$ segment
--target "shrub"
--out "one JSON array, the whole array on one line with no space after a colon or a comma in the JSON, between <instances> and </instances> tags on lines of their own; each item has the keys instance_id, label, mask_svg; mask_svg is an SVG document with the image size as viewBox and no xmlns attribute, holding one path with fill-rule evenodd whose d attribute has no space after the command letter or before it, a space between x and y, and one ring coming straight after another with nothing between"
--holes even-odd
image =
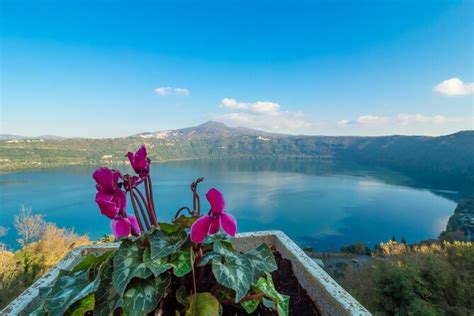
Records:
<instances>
[{"instance_id":1,"label":"shrub","mask_svg":"<svg viewBox=\"0 0 474 316\"><path fill-rule=\"evenodd\" d=\"M389 242L391 250L395 249L397 254L383 257L374 257L372 263L363 266L356 270L351 267L347 268L340 281L354 296L372 312L390 315L470 315L474 310L474 248L474 244L466 242L442 243L414 246L410 249L403 249L397 246L393 242Z\"/></svg>"},{"instance_id":2,"label":"shrub","mask_svg":"<svg viewBox=\"0 0 474 316\"><path fill-rule=\"evenodd\" d=\"M91 243L86 236L79 236L72 231L63 228L59 228L54 224L46 222L42 215L35 215L31 213L31 209L21 207L20 214L15 217L14 226L19 236L18 242L21 248L15 252L9 251L4 244L0 249L0 308L3 308L12 299L18 295L40 277L44 273L57 263L61 258L73 248Z\"/></svg>"}]
</instances>

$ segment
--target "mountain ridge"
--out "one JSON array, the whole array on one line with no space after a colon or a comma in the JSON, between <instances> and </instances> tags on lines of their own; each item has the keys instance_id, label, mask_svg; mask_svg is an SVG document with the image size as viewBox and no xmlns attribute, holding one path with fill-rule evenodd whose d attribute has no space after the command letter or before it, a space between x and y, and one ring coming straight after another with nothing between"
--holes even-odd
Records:
<instances>
[{"instance_id":1,"label":"mountain ridge","mask_svg":"<svg viewBox=\"0 0 474 316\"><path fill-rule=\"evenodd\" d=\"M143 132L123 137L101 138L75 137L66 137L54 135L28 136L9 134L0 134L0 141L15 140L55 140L78 139L112 139L135 138L142 138L146 139L150 138L159 139L184 139L182 138L196 139L214 137L257 136L268 137L323 137L346 138L354 137L355 138L370 138L393 137L425 137L430 138L443 137L460 134L474 135L474 130L462 130L448 134L435 136L427 135L406 135L398 134L371 136L347 135L319 135L293 134L270 132L239 126L230 126L223 123L211 120L201 124L194 126L175 129L161 130L153 132Z\"/></svg>"},{"instance_id":2,"label":"mountain ridge","mask_svg":"<svg viewBox=\"0 0 474 316\"><path fill-rule=\"evenodd\" d=\"M229 127L220 123L209 122L204 125L166 132L166 137L157 137L156 133L148 137L138 136L104 139L91 139L75 138L59 140L30 141L26 140L12 141L0 141L0 172L8 172L25 169L31 169L78 165L101 165L126 164L124 153L137 149L140 145L145 143L148 149L150 159L155 162L161 161L202 159L207 160L234 159L308 159L341 160L396 170L408 175L413 174L421 175L429 182L438 182L440 188L444 188L447 182L454 182L463 190L474 191L474 131L461 131L453 134L438 136L416 136L400 135L378 136L319 136L276 134L257 131L253 129Z\"/></svg>"}]
</instances>

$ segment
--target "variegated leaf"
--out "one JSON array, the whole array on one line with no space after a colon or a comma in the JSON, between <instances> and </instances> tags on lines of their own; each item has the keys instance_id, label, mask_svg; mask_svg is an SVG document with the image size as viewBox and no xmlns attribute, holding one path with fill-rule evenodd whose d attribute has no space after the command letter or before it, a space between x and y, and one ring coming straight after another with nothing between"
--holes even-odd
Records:
<instances>
[{"instance_id":1,"label":"variegated leaf","mask_svg":"<svg viewBox=\"0 0 474 316\"><path fill-rule=\"evenodd\" d=\"M143 255L143 261L149 270L150 269L155 276L159 276L161 274L165 272L169 269L173 267L173 265L168 262L168 258L166 257L158 259L151 259L150 249L146 248Z\"/></svg>"},{"instance_id":2,"label":"variegated leaf","mask_svg":"<svg viewBox=\"0 0 474 316\"><path fill-rule=\"evenodd\" d=\"M143 262L143 257L144 247L125 238L122 242L119 249L113 259L114 270L112 278L114 287L120 295L122 295L126 287L132 278L136 277L144 279L148 278L152 273L145 265Z\"/></svg>"},{"instance_id":3,"label":"variegated leaf","mask_svg":"<svg viewBox=\"0 0 474 316\"><path fill-rule=\"evenodd\" d=\"M70 307L68 311L68 315L73 316L82 316L86 314L88 312L93 310L95 305L94 294L90 294L81 300L75 303Z\"/></svg>"},{"instance_id":4,"label":"variegated leaf","mask_svg":"<svg viewBox=\"0 0 474 316\"><path fill-rule=\"evenodd\" d=\"M261 299L255 300L248 300L240 303L240 304L245 310L248 314L250 314L254 312L258 307L258 306L261 301Z\"/></svg>"},{"instance_id":5,"label":"variegated leaf","mask_svg":"<svg viewBox=\"0 0 474 316\"><path fill-rule=\"evenodd\" d=\"M113 258L111 257L103 263L99 269L100 284L98 288L94 293L95 299L95 304L93 314L96 316L108 316L112 314L116 308L120 307L122 303L122 299L121 298L112 284L113 266Z\"/></svg>"},{"instance_id":6,"label":"variegated leaf","mask_svg":"<svg viewBox=\"0 0 474 316\"><path fill-rule=\"evenodd\" d=\"M187 241L188 236L185 231L181 229L177 231L169 234L161 230L156 230L151 233L149 237L151 248L151 257L153 260L162 258L167 256L179 250L183 244Z\"/></svg>"},{"instance_id":7,"label":"variegated leaf","mask_svg":"<svg viewBox=\"0 0 474 316\"><path fill-rule=\"evenodd\" d=\"M72 270L74 272L86 270L92 267L94 268L99 266L102 263L108 259L115 251L114 250L112 251L108 251L98 256L91 254L88 255L83 258L82 261L77 264Z\"/></svg>"},{"instance_id":8,"label":"variegated leaf","mask_svg":"<svg viewBox=\"0 0 474 316\"><path fill-rule=\"evenodd\" d=\"M251 261L253 269L253 281L265 275L266 272L272 272L277 269L277 265L272 252L270 248L265 244L261 244L260 246L244 254L247 258Z\"/></svg>"},{"instance_id":9,"label":"variegated leaf","mask_svg":"<svg viewBox=\"0 0 474 316\"><path fill-rule=\"evenodd\" d=\"M147 279L134 278L130 283L124 293L123 298L123 303L122 307L126 315L135 316L139 316L146 315L156 309L157 306L163 296L171 281L171 278L168 272L157 277L152 276Z\"/></svg>"},{"instance_id":10,"label":"variegated leaf","mask_svg":"<svg viewBox=\"0 0 474 316\"><path fill-rule=\"evenodd\" d=\"M212 260L220 260L222 257L222 255L214 252L212 251L208 251L210 252L205 253L203 257L201 259L197 264L198 267L201 267L206 265Z\"/></svg>"},{"instance_id":11,"label":"variegated leaf","mask_svg":"<svg viewBox=\"0 0 474 316\"><path fill-rule=\"evenodd\" d=\"M45 308L48 313L54 315L62 315L74 303L79 301L95 291L98 287L100 281L98 277L91 281L89 278L89 271L87 270L82 272L62 272L51 289L44 301Z\"/></svg>"},{"instance_id":12,"label":"variegated leaf","mask_svg":"<svg viewBox=\"0 0 474 316\"><path fill-rule=\"evenodd\" d=\"M266 273L266 278L263 277L259 278L253 289L257 292L263 292L266 298L269 298L274 303L270 306L268 300L264 299L265 306L270 307L276 310L279 316L289 316L289 296L283 295L278 292L275 287L270 273Z\"/></svg>"},{"instance_id":13,"label":"variegated leaf","mask_svg":"<svg viewBox=\"0 0 474 316\"><path fill-rule=\"evenodd\" d=\"M253 269L250 260L244 256L230 256L223 259L225 260L213 260L212 269L217 282L224 286L234 290L236 293L235 302L239 302L247 293L252 283Z\"/></svg>"},{"instance_id":14,"label":"variegated leaf","mask_svg":"<svg viewBox=\"0 0 474 316\"><path fill-rule=\"evenodd\" d=\"M190 249L184 249L181 251L173 254L171 257L170 263L173 267L173 272L177 277L181 277L191 272L192 268L191 260Z\"/></svg>"}]
</instances>

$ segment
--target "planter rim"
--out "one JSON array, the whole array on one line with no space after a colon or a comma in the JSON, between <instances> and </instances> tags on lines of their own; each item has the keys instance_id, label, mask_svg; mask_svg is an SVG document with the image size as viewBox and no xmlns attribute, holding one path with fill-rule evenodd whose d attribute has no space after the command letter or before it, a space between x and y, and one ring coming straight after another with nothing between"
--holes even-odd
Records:
<instances>
[{"instance_id":1,"label":"planter rim","mask_svg":"<svg viewBox=\"0 0 474 316\"><path fill-rule=\"evenodd\" d=\"M277 230L263 231L238 233L233 241L238 249L245 251L257 246L263 242L272 246L286 259L290 260L295 274L300 284L307 292L323 315L371 315L369 311L365 308L340 285L283 232ZM80 261L83 256L89 253L105 252L119 247L120 242L81 246L71 251L60 261L2 310L1 315L22 315L33 308L38 299L39 288L51 285L55 280L61 270L70 269Z\"/></svg>"}]
</instances>

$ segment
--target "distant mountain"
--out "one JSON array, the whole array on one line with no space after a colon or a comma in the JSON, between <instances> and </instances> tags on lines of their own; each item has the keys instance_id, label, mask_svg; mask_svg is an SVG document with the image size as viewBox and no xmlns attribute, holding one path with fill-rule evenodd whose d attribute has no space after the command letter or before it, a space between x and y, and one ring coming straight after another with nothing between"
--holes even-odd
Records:
<instances>
[{"instance_id":1,"label":"distant mountain","mask_svg":"<svg viewBox=\"0 0 474 316\"><path fill-rule=\"evenodd\" d=\"M474 192L474 131L463 131L449 135L435 137L425 136L402 136L398 135L377 137L337 136L314 136L279 134L265 132L242 127L230 127L221 123L210 121L195 127L138 134L123 138L103 139L62 139L47 137L40 141L20 140L13 142L5 139L15 139L8 135L0 142L0 172L32 168L42 168L71 165L81 165L122 164L127 162L123 154L129 150L133 150L145 143L149 149L149 157L154 161L204 159L318 159L346 161L391 169L409 175L415 175L425 183L449 190L455 187L460 191Z\"/></svg>"},{"instance_id":2,"label":"distant mountain","mask_svg":"<svg viewBox=\"0 0 474 316\"><path fill-rule=\"evenodd\" d=\"M32 137L28 136L24 136L8 134L0 134L0 141L15 140L64 140L68 138L52 135L43 135Z\"/></svg>"},{"instance_id":3,"label":"distant mountain","mask_svg":"<svg viewBox=\"0 0 474 316\"><path fill-rule=\"evenodd\" d=\"M129 136L132 137L150 138L161 139L200 139L220 137L254 136L282 136L285 134L275 134L243 127L231 127L219 122L213 121L209 121L197 126L186 128L171 130L166 130L155 132L146 132Z\"/></svg>"}]
</instances>

